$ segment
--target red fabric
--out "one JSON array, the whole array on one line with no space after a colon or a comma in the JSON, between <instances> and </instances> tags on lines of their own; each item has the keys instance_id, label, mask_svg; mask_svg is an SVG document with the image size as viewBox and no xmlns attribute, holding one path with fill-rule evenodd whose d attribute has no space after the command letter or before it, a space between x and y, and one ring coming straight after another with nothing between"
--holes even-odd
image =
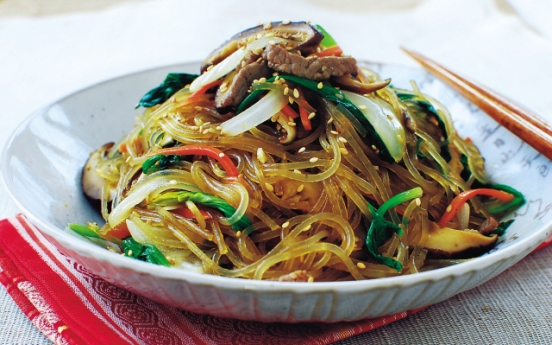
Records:
<instances>
[{"instance_id":1,"label":"red fabric","mask_svg":"<svg viewBox=\"0 0 552 345\"><path fill-rule=\"evenodd\" d=\"M195 314L159 304L114 286L98 277L60 253L22 216L0 221L0 280L19 307L40 331L56 344L264 344L327 344L365 332L405 318L421 309L386 317L359 321L330 324L294 324L249 322ZM552 244L552 237L545 243Z\"/></svg>"}]
</instances>

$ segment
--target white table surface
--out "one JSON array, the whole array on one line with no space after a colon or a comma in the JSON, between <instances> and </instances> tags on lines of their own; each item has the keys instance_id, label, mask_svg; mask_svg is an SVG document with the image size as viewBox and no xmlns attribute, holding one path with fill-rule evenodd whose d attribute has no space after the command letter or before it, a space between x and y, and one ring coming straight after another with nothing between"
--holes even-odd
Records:
<instances>
[{"instance_id":1,"label":"white table surface","mask_svg":"<svg viewBox=\"0 0 552 345\"><path fill-rule=\"evenodd\" d=\"M4 146L9 134L32 112L71 92L113 77L157 66L199 60L233 34L246 28L270 20L310 20L321 24L333 35L348 54L370 60L416 65L397 48L402 45L418 51L465 75L470 76L531 109L552 123L552 98L549 91L552 74L552 27L545 13L552 14L552 6L548 0L535 0L530 3L519 0L397 0L393 1L315 0L267 2L255 1L183 1L171 0L149 1L82 1L78 4L70 0L0 0L0 147ZM406 319L371 332L339 342L339 344L480 344L552 344L552 246L528 257L486 284L454 297ZM0 344L49 344L48 340L22 314L4 289L0 287ZM2 185L0 191L0 218L19 212Z\"/></svg>"}]
</instances>

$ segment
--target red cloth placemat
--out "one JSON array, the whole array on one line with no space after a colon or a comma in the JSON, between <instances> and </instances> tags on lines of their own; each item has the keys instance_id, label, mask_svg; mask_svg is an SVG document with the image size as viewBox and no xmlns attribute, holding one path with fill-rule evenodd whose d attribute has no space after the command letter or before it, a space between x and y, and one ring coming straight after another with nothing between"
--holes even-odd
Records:
<instances>
[{"instance_id":1,"label":"red cloth placemat","mask_svg":"<svg viewBox=\"0 0 552 345\"><path fill-rule=\"evenodd\" d=\"M401 313L391 316L359 321L328 324L312 323L292 324L251 322L220 318L187 312L154 302L108 283L60 253L22 215L0 221L0 280L17 304L39 330L56 344L259 344L267 345L327 344L378 328L384 325L404 318L420 310Z\"/></svg>"}]
</instances>

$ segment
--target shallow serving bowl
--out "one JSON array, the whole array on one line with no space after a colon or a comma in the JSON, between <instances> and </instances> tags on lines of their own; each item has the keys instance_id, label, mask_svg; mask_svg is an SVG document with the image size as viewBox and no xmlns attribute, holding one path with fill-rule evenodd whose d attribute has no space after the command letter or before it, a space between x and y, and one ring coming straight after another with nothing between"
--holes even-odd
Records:
<instances>
[{"instance_id":1,"label":"shallow serving bowl","mask_svg":"<svg viewBox=\"0 0 552 345\"><path fill-rule=\"evenodd\" d=\"M413 275L363 281L320 283L289 283L226 278L157 266L121 256L96 246L79 236L64 230L68 222L102 221L82 194L80 185L81 169L91 151L110 141L118 141L131 127L138 110L133 107L145 92L162 81L168 72L198 72L198 63L159 68L114 79L88 88L70 95L33 114L14 133L3 154L2 171L7 189L22 211L61 252L109 282L159 302L190 311L224 317L271 322L302 322L311 321L334 322L387 315L436 303L486 282L524 257L552 233L552 178L550 162L423 70L383 64L365 64L385 78L391 77L395 87L410 88L409 80L415 80L423 91L449 107L460 135L469 137L479 146L487 160L487 170L494 181L514 186L525 194L528 202L513 216L517 219L502 237L497 247L486 255L458 265Z\"/></svg>"}]
</instances>

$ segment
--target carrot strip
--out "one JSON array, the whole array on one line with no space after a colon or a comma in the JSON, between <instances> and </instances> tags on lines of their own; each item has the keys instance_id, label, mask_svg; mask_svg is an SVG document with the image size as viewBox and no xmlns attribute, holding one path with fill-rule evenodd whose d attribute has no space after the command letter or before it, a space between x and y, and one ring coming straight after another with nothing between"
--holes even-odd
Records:
<instances>
[{"instance_id":1,"label":"carrot strip","mask_svg":"<svg viewBox=\"0 0 552 345\"><path fill-rule=\"evenodd\" d=\"M337 45L332 47L331 47L316 53L310 54L313 56L323 57L330 56L339 56L343 55L343 52L339 45Z\"/></svg>"},{"instance_id":2,"label":"carrot strip","mask_svg":"<svg viewBox=\"0 0 552 345\"><path fill-rule=\"evenodd\" d=\"M294 119L299 117L299 114L288 104L287 103L281 111L287 118L292 118Z\"/></svg>"},{"instance_id":3,"label":"carrot strip","mask_svg":"<svg viewBox=\"0 0 552 345\"><path fill-rule=\"evenodd\" d=\"M460 193L454 198L441 218L438 222L439 227L445 227L447 223L451 221L463 204L473 197L480 195L484 195L488 196L493 197L502 201L506 202L510 201L514 199L514 195L503 191L494 189L486 188L479 188Z\"/></svg>"}]
</instances>

